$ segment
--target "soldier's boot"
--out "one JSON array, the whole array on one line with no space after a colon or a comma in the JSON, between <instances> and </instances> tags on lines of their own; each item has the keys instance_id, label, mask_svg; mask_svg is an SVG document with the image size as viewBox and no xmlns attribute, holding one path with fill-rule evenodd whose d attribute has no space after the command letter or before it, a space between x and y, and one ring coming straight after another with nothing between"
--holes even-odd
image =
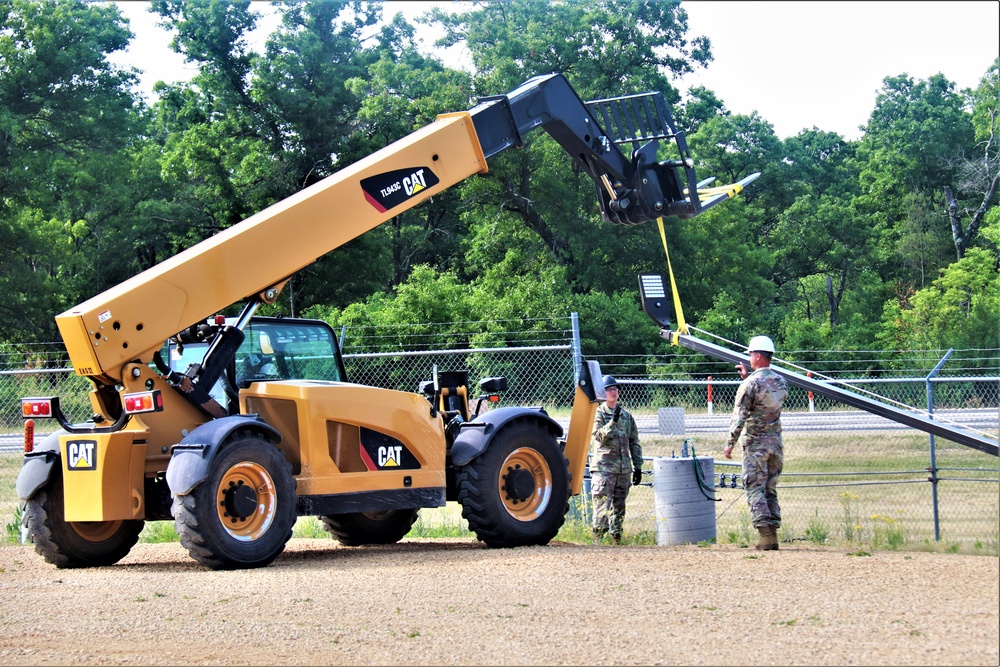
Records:
<instances>
[{"instance_id":1,"label":"soldier's boot","mask_svg":"<svg viewBox=\"0 0 1000 667\"><path fill-rule=\"evenodd\" d=\"M769 533L769 543L766 550L779 550L779 544L777 534L778 527L771 525Z\"/></svg>"},{"instance_id":2,"label":"soldier's boot","mask_svg":"<svg viewBox=\"0 0 1000 667\"><path fill-rule=\"evenodd\" d=\"M614 544L619 545L621 544L621 540L622 538L620 533L613 533L612 536L612 540Z\"/></svg>"},{"instance_id":3,"label":"soldier's boot","mask_svg":"<svg viewBox=\"0 0 1000 667\"><path fill-rule=\"evenodd\" d=\"M755 550L772 550L771 544L773 539L776 549L776 539L774 536L774 527L769 525L762 525L757 528L760 537L756 545L754 546Z\"/></svg>"},{"instance_id":4,"label":"soldier's boot","mask_svg":"<svg viewBox=\"0 0 1000 667\"><path fill-rule=\"evenodd\" d=\"M607 528L599 528L595 527L591 529L592 538L596 541L602 541L607 532Z\"/></svg>"}]
</instances>

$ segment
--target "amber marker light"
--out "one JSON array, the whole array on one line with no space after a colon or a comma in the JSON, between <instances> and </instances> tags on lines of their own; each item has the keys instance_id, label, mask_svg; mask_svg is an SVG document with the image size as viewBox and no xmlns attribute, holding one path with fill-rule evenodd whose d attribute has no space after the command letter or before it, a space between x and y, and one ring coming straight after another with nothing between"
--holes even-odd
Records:
<instances>
[{"instance_id":1,"label":"amber marker light","mask_svg":"<svg viewBox=\"0 0 1000 667\"><path fill-rule=\"evenodd\" d=\"M158 412L163 410L163 400L160 390L149 391L125 394L124 399L124 408L126 413L131 414Z\"/></svg>"},{"instance_id":2,"label":"amber marker light","mask_svg":"<svg viewBox=\"0 0 1000 667\"><path fill-rule=\"evenodd\" d=\"M33 419L26 419L24 426L24 451L26 454L33 452L34 440L34 428L35 424Z\"/></svg>"},{"instance_id":3,"label":"amber marker light","mask_svg":"<svg viewBox=\"0 0 1000 667\"><path fill-rule=\"evenodd\" d=\"M54 416L54 412L53 403L55 399L50 397L48 398L33 397L33 398L21 398L22 413L25 418L34 417L50 418Z\"/></svg>"}]
</instances>

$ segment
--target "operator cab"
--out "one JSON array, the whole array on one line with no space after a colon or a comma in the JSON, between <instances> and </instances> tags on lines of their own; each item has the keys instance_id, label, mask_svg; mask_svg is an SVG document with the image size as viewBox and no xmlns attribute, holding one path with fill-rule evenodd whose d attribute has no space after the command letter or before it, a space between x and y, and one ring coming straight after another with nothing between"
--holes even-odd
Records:
<instances>
[{"instance_id":1,"label":"operator cab","mask_svg":"<svg viewBox=\"0 0 1000 667\"><path fill-rule=\"evenodd\" d=\"M238 391L258 381L302 380L347 381L347 375L335 333L325 321L291 318L253 317L244 329L244 338L226 372L207 392L231 414L238 414ZM175 336L166 342L166 356L170 370L183 373L193 364L201 364L212 341L211 336L197 342L180 343ZM224 324L231 326L236 320L230 317Z\"/></svg>"}]
</instances>

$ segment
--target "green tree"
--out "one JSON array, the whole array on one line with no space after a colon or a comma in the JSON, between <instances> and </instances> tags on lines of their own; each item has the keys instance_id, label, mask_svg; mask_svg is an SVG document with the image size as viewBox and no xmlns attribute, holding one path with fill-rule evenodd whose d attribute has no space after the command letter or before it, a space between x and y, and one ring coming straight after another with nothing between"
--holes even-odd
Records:
<instances>
[{"instance_id":1,"label":"green tree","mask_svg":"<svg viewBox=\"0 0 1000 667\"><path fill-rule=\"evenodd\" d=\"M381 5L356 2L289 2L282 5L281 25L267 40L263 55L250 51L247 35L259 17L248 0L229 2L156 0L152 7L176 33L172 47L197 64L200 70L190 83L160 88L161 99L156 108L164 151L164 172L177 193L170 205L187 220L186 232L177 245L188 246L330 175L370 152L371 144L356 120L362 102L347 84L364 76L369 65L400 45L382 41L403 39L400 31L384 30L372 46L361 43L381 16ZM348 303L388 283L389 256L375 239L362 237L327 255L294 277L275 311L288 313L326 302Z\"/></svg>"},{"instance_id":2,"label":"green tree","mask_svg":"<svg viewBox=\"0 0 1000 667\"><path fill-rule=\"evenodd\" d=\"M0 160L5 166L0 172L0 274L0 325L9 341L51 340L56 336L52 314L121 279L125 262L120 256L118 236L133 209L134 191L128 184L132 146L139 127L139 105L130 91L136 80L135 72L112 65L106 56L124 48L132 35L114 4L93 4L70 0L11 0L0 3Z\"/></svg>"},{"instance_id":3,"label":"green tree","mask_svg":"<svg viewBox=\"0 0 1000 667\"><path fill-rule=\"evenodd\" d=\"M962 258L973 241L988 212L996 204L995 200L1000 181L1000 108L1000 57L991 66L974 91L966 91L972 103L972 124L974 129L976 145L972 153L967 156L959 156L957 172L957 189L959 193L968 195L968 205L961 201L949 183L943 189L954 245L958 259Z\"/></svg>"},{"instance_id":4,"label":"green tree","mask_svg":"<svg viewBox=\"0 0 1000 667\"><path fill-rule=\"evenodd\" d=\"M663 91L671 104L680 98L668 80L710 60L708 39L687 39L687 16L677 3L550 2L533 0L520 2L487 2L462 6L462 11L435 10L429 18L446 29L440 44L446 46L464 42L475 66L474 91L479 94L495 94L508 92L532 76L553 72L564 74L584 100L645 91ZM492 240L511 232L514 224L526 226L534 236L511 235L527 267L547 263L564 267L573 293L584 294L594 289L607 293L634 288L634 269L656 256L655 236L644 230L610 228L600 221L593 184L584 174L573 174L573 158L548 137L536 132L525 136L523 148L491 158L489 174L457 189L466 204L473 239L468 270L472 279L503 260L506 248Z\"/></svg>"},{"instance_id":5,"label":"green tree","mask_svg":"<svg viewBox=\"0 0 1000 667\"><path fill-rule=\"evenodd\" d=\"M951 348L979 348L1000 343L1000 267L995 253L979 248L970 248L964 257L950 265L929 287L915 292L907 299L886 302L878 339L889 349L935 350Z\"/></svg>"},{"instance_id":6,"label":"green tree","mask_svg":"<svg viewBox=\"0 0 1000 667\"><path fill-rule=\"evenodd\" d=\"M919 197L923 208L940 211L944 209L943 187L953 182L956 172L956 157L970 152L974 138L971 116L964 110L965 99L944 76L937 74L926 80L917 80L905 75L885 78L858 149L858 157L862 165L859 177L861 192L857 203L859 210L871 220L880 237L879 250L882 276L888 281L901 280L911 284L919 280L919 274L947 263L947 258L925 258L921 263L902 255L901 250L915 247L912 242L905 241L900 245L907 229L913 229L914 224L906 225L908 201L913 212L912 197ZM948 225L937 225L938 234L947 236ZM906 270L907 265L919 267L918 271Z\"/></svg>"}]
</instances>

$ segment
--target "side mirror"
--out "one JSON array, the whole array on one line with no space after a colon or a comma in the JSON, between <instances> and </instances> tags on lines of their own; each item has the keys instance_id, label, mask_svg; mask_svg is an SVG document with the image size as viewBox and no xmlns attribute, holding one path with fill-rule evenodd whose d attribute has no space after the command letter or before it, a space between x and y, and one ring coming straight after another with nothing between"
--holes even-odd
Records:
<instances>
[{"instance_id":1,"label":"side mirror","mask_svg":"<svg viewBox=\"0 0 1000 667\"><path fill-rule=\"evenodd\" d=\"M479 385L482 392L492 394L507 390L508 386L506 377L489 377L480 381Z\"/></svg>"}]
</instances>

